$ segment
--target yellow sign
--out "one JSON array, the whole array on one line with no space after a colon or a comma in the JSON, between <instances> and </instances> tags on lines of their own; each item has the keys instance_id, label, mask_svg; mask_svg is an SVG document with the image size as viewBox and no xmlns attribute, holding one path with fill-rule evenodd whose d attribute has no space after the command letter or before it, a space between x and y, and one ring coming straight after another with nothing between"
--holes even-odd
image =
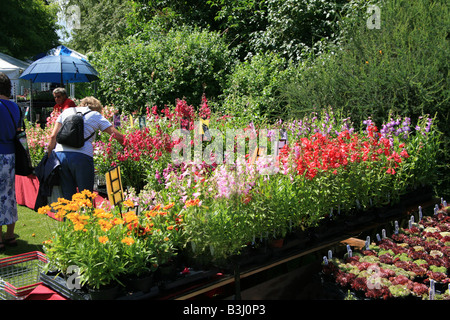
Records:
<instances>
[{"instance_id":1,"label":"yellow sign","mask_svg":"<svg viewBox=\"0 0 450 320\"><path fill-rule=\"evenodd\" d=\"M121 177L120 167L118 166L113 168L106 173L106 183L108 198L109 202L113 205L117 205L123 201L123 190L122 186Z\"/></svg>"},{"instance_id":2,"label":"yellow sign","mask_svg":"<svg viewBox=\"0 0 450 320\"><path fill-rule=\"evenodd\" d=\"M200 134L204 135L206 130L207 132L209 127L209 122L210 122L208 118L208 120L204 119L200 119L201 125L199 129L200 129Z\"/></svg>"}]
</instances>

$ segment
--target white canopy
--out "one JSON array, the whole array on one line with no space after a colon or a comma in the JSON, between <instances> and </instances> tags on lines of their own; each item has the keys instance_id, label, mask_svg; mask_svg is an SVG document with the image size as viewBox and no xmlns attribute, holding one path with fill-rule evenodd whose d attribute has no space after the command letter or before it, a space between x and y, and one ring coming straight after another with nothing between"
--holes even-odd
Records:
<instances>
[{"instance_id":1,"label":"white canopy","mask_svg":"<svg viewBox=\"0 0 450 320\"><path fill-rule=\"evenodd\" d=\"M12 90L11 95L15 97L18 93L19 85L22 80L18 80L21 74L30 64L26 62L20 60L3 53L0 53L0 71L6 74L10 78L12 85Z\"/></svg>"},{"instance_id":2,"label":"white canopy","mask_svg":"<svg viewBox=\"0 0 450 320\"><path fill-rule=\"evenodd\" d=\"M2 72L6 74L10 79L11 80L18 80L20 75L30 64L28 63L12 57L3 53L0 53L0 72Z\"/></svg>"}]
</instances>

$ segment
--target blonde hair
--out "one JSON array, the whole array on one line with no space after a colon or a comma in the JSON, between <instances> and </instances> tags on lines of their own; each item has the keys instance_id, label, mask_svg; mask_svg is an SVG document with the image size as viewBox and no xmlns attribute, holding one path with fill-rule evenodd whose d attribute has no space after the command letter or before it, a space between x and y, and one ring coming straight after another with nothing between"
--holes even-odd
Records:
<instances>
[{"instance_id":1,"label":"blonde hair","mask_svg":"<svg viewBox=\"0 0 450 320\"><path fill-rule=\"evenodd\" d=\"M53 91L53 94L60 93L64 96L67 97L68 97L66 89L61 87L57 87L59 88L55 88Z\"/></svg>"},{"instance_id":2,"label":"blonde hair","mask_svg":"<svg viewBox=\"0 0 450 320\"><path fill-rule=\"evenodd\" d=\"M79 105L80 107L84 107L86 106L90 108L91 110L96 111L100 113L102 113L103 107L100 101L97 99L91 96L90 97L86 97L81 100Z\"/></svg>"}]
</instances>

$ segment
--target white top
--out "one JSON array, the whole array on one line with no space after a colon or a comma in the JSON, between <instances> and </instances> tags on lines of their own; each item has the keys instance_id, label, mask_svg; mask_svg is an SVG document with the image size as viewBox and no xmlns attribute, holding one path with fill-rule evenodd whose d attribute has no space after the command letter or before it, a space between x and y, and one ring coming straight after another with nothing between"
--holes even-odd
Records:
<instances>
[{"instance_id":1,"label":"white top","mask_svg":"<svg viewBox=\"0 0 450 320\"><path fill-rule=\"evenodd\" d=\"M86 139L89 136L94 132L99 131L97 130L103 131L113 125L97 111L92 111L85 115L84 116L84 135ZM79 148L75 148L64 145L57 143L54 151L57 152L65 151L72 152L79 152L87 155L93 157L93 147L92 143L95 139L95 133L91 138L86 141L83 147ZM74 108L68 108L61 113L57 118L56 122L62 124L65 119L69 116L74 114ZM89 111L89 107L75 107L76 111L79 112L85 113Z\"/></svg>"}]
</instances>

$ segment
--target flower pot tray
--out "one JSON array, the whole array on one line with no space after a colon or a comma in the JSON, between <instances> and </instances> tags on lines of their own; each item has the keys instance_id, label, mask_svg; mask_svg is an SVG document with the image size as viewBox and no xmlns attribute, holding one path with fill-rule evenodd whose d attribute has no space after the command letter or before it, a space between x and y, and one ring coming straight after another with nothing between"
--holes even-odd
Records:
<instances>
[{"instance_id":1,"label":"flower pot tray","mask_svg":"<svg viewBox=\"0 0 450 320\"><path fill-rule=\"evenodd\" d=\"M70 289L67 287L67 283L65 279L58 275L50 275L42 273L41 272L40 277L42 283L67 298L71 300L90 300L89 294L85 293L80 290L76 289Z\"/></svg>"},{"instance_id":2,"label":"flower pot tray","mask_svg":"<svg viewBox=\"0 0 450 320\"><path fill-rule=\"evenodd\" d=\"M197 282L206 281L217 274L217 270L210 270L202 271L204 270L196 271L192 270L187 274L181 276L175 280L164 284L161 286L153 286L150 291L145 293L141 292L129 292L124 288L121 295L115 299L120 300L141 300L155 298L163 293L166 294L170 291L177 291L184 287L190 286ZM58 275L50 275L42 273L39 275L42 283L70 300L91 300L90 294L80 289L69 289L67 285L67 281L62 277Z\"/></svg>"}]
</instances>

